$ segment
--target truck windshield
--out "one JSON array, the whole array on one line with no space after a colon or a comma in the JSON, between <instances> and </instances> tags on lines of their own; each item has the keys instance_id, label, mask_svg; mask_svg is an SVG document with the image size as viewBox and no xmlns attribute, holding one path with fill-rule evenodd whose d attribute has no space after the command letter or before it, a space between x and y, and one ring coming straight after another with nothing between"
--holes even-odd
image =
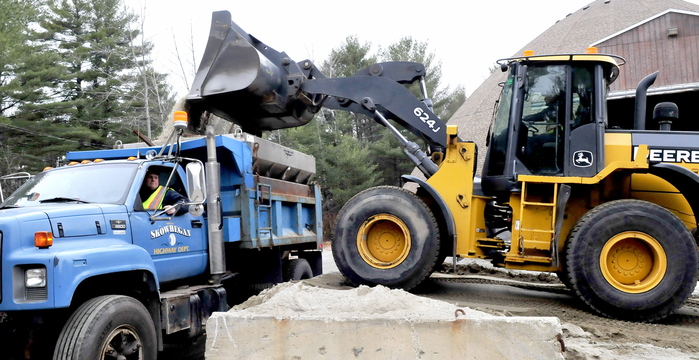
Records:
<instances>
[{"instance_id":1,"label":"truck windshield","mask_svg":"<svg viewBox=\"0 0 699 360\"><path fill-rule=\"evenodd\" d=\"M82 165L71 167L66 167L40 173L10 196L2 205L3 207L14 206L37 206L42 204L64 202L123 204L137 169L137 164L94 164L92 165Z\"/></svg>"}]
</instances>

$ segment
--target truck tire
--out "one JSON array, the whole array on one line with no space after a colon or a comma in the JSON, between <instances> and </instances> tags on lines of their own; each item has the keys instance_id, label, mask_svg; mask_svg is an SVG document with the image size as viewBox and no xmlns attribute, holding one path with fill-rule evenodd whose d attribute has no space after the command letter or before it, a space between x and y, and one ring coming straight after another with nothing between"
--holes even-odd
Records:
<instances>
[{"instance_id":1,"label":"truck tire","mask_svg":"<svg viewBox=\"0 0 699 360\"><path fill-rule=\"evenodd\" d=\"M392 288L413 289L426 280L434 269L440 253L440 243L438 225L429 207L414 194L401 188L384 186L368 189L358 194L347 202L338 215L335 225L332 241L332 250L334 259L341 273L351 282L356 285L382 285Z\"/></svg>"},{"instance_id":2,"label":"truck tire","mask_svg":"<svg viewBox=\"0 0 699 360\"><path fill-rule=\"evenodd\" d=\"M570 284L576 295L594 311L604 316L636 321L657 321L669 315L683 304L693 291L697 283L698 272L697 261L697 249L691 234L681 220L664 208L649 202L637 200L618 200L603 204L591 210L578 221L569 235L566 256L567 271Z\"/></svg>"},{"instance_id":3,"label":"truck tire","mask_svg":"<svg viewBox=\"0 0 699 360\"><path fill-rule=\"evenodd\" d=\"M59 336L53 358L55 360L103 360L107 359L148 360L155 360L157 356L157 345L155 328L150 315L145 306L135 299L127 296L113 295L94 297L80 306L70 317Z\"/></svg>"},{"instance_id":4,"label":"truck tire","mask_svg":"<svg viewBox=\"0 0 699 360\"><path fill-rule=\"evenodd\" d=\"M284 271L284 281L294 281L298 280L309 279L313 277L313 273L310 265L307 260L302 258L292 259L287 262Z\"/></svg>"}]
</instances>

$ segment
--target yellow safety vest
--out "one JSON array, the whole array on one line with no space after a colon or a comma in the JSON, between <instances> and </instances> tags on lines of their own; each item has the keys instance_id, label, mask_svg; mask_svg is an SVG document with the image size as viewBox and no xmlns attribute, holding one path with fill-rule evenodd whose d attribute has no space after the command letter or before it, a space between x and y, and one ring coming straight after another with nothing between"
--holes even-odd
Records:
<instances>
[{"instance_id":1,"label":"yellow safety vest","mask_svg":"<svg viewBox=\"0 0 699 360\"><path fill-rule=\"evenodd\" d=\"M162 186L159 186L150 196L150 197L143 202L143 208L149 210L160 209L165 196L168 190L169 189Z\"/></svg>"}]
</instances>

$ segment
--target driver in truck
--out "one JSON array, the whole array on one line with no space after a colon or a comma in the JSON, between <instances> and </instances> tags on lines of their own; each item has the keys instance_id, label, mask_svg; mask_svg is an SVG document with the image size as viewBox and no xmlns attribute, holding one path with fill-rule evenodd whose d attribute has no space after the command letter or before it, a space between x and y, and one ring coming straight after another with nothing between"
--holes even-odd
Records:
<instances>
[{"instance_id":1,"label":"driver in truck","mask_svg":"<svg viewBox=\"0 0 699 360\"><path fill-rule=\"evenodd\" d=\"M150 210L165 209L168 215L179 215L186 212L186 208L180 205L179 210L176 204L181 204L186 202L186 198L171 188L160 185L159 180L159 175L157 172L149 170L146 175L142 186L140 192L141 199L143 199L143 209Z\"/></svg>"}]
</instances>

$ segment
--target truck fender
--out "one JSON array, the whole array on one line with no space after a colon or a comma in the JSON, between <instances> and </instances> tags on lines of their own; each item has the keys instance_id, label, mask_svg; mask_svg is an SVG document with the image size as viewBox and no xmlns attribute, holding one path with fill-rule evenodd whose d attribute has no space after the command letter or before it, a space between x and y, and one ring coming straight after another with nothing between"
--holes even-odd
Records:
<instances>
[{"instance_id":1,"label":"truck fender","mask_svg":"<svg viewBox=\"0 0 699 360\"><path fill-rule=\"evenodd\" d=\"M453 245L452 249L456 249L455 223L454 222L453 215L445 202L439 193L423 179L410 175L402 175L402 179L407 182L413 182L417 184L425 190L439 208L441 214L435 214L438 221L443 222L446 227L448 238L452 240Z\"/></svg>"},{"instance_id":2,"label":"truck fender","mask_svg":"<svg viewBox=\"0 0 699 360\"><path fill-rule=\"evenodd\" d=\"M699 175L684 167L675 164L667 163L656 163L650 165L648 172L665 180L678 189L680 193L684 196L692 209L695 218L695 222L699 221L699 192L696 191L699 189Z\"/></svg>"},{"instance_id":3,"label":"truck fender","mask_svg":"<svg viewBox=\"0 0 699 360\"><path fill-rule=\"evenodd\" d=\"M79 285L87 279L100 275L139 271L145 271L151 274L157 287L158 282L157 273L151 257L146 250L141 247L119 241L102 241L103 246L56 253L53 260L54 304L57 308L70 306L74 294Z\"/></svg>"}]
</instances>

